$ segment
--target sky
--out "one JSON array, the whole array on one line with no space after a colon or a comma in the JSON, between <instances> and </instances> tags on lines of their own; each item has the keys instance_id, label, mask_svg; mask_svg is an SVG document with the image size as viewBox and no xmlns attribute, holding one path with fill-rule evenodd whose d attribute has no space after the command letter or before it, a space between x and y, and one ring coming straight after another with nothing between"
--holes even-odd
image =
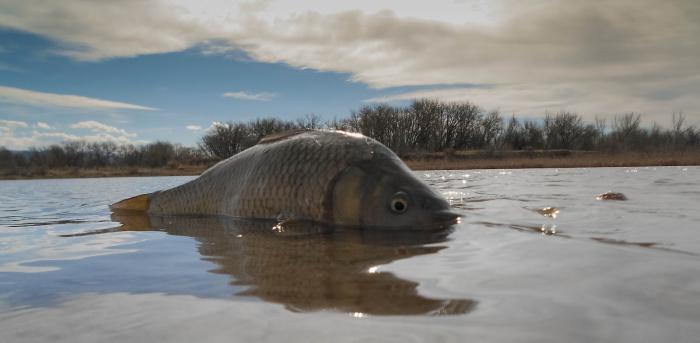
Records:
<instances>
[{"instance_id":1,"label":"sky","mask_svg":"<svg viewBox=\"0 0 700 343\"><path fill-rule=\"evenodd\" d=\"M673 113L683 112L689 124L700 125L700 0L529 0L435 0L431 1L391 0L324 1L116 0L107 2L84 0L41 1L27 0L0 0L0 145L17 151L77 139L135 144L164 140L193 146L213 123L273 116L292 120L312 113L328 119L345 117L360 106L377 103L406 104L413 98L427 97L447 101L471 101L486 110L498 110L505 116L536 118L559 111L574 111L590 121L631 112L640 113L644 121L668 126Z\"/></svg>"}]
</instances>

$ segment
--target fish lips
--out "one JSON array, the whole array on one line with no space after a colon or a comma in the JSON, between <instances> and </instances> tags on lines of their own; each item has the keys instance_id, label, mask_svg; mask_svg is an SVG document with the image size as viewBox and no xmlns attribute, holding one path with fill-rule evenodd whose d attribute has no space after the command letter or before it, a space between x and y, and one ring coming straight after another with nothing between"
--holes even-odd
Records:
<instances>
[{"instance_id":1,"label":"fish lips","mask_svg":"<svg viewBox=\"0 0 700 343\"><path fill-rule=\"evenodd\" d=\"M461 222L462 215L448 210L444 210L440 211L432 212L430 216L433 221L438 227L445 226L455 225Z\"/></svg>"},{"instance_id":2,"label":"fish lips","mask_svg":"<svg viewBox=\"0 0 700 343\"><path fill-rule=\"evenodd\" d=\"M421 221L406 227L400 227L394 228L401 230L417 230L430 231L446 229L460 223L462 215L448 210L433 211Z\"/></svg>"},{"instance_id":3,"label":"fish lips","mask_svg":"<svg viewBox=\"0 0 700 343\"><path fill-rule=\"evenodd\" d=\"M454 222L455 224L459 223L459 221L462 216L461 214L456 213L449 210L441 210L443 211L438 211L431 213L431 217L437 222Z\"/></svg>"}]
</instances>

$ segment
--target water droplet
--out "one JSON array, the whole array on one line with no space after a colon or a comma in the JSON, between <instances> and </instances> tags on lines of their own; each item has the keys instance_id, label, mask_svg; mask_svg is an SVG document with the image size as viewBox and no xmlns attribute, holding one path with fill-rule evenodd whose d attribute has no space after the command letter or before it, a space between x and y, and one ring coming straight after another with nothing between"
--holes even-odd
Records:
<instances>
[{"instance_id":1,"label":"water droplet","mask_svg":"<svg viewBox=\"0 0 700 343\"><path fill-rule=\"evenodd\" d=\"M362 318L366 317L366 314L364 313L358 312L354 312L350 314L352 315L351 316L355 318Z\"/></svg>"},{"instance_id":2,"label":"water droplet","mask_svg":"<svg viewBox=\"0 0 700 343\"><path fill-rule=\"evenodd\" d=\"M559 209L555 207L543 207L545 208L538 209L537 212L546 217L555 218L557 218L558 212L559 214Z\"/></svg>"},{"instance_id":3,"label":"water droplet","mask_svg":"<svg viewBox=\"0 0 700 343\"><path fill-rule=\"evenodd\" d=\"M548 225L542 225L540 229L540 232L544 235L556 235L557 233L557 229L556 225L546 226Z\"/></svg>"}]
</instances>

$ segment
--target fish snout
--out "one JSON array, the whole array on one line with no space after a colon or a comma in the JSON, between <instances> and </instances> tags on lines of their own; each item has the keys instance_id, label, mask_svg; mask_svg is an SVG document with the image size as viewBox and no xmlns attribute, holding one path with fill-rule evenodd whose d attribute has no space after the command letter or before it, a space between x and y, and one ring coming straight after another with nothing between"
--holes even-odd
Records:
<instances>
[{"instance_id":1,"label":"fish snout","mask_svg":"<svg viewBox=\"0 0 700 343\"><path fill-rule=\"evenodd\" d=\"M436 211L431 213L431 217L435 222L440 223L455 224L459 223L459 219L463 215L447 210Z\"/></svg>"},{"instance_id":2,"label":"fish snout","mask_svg":"<svg viewBox=\"0 0 700 343\"><path fill-rule=\"evenodd\" d=\"M449 203L445 200L440 198L427 196L425 197L424 197L421 203L421 207L425 210L432 211L440 210L449 209Z\"/></svg>"}]
</instances>

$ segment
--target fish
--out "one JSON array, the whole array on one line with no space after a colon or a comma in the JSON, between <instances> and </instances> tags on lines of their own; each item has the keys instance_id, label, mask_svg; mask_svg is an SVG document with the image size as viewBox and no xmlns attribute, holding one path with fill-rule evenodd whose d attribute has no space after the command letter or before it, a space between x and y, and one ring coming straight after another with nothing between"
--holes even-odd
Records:
<instances>
[{"instance_id":1,"label":"fish","mask_svg":"<svg viewBox=\"0 0 700 343\"><path fill-rule=\"evenodd\" d=\"M414 175L395 153L379 142L362 134L333 130L294 130L271 135L263 138L255 145L213 166L195 179L171 189L140 195L110 205L112 212L136 211L156 215L219 215L237 218L277 220L281 222L308 221L332 225L365 228L394 229L440 229L458 222L460 215L452 212L447 200Z\"/></svg>"}]
</instances>

